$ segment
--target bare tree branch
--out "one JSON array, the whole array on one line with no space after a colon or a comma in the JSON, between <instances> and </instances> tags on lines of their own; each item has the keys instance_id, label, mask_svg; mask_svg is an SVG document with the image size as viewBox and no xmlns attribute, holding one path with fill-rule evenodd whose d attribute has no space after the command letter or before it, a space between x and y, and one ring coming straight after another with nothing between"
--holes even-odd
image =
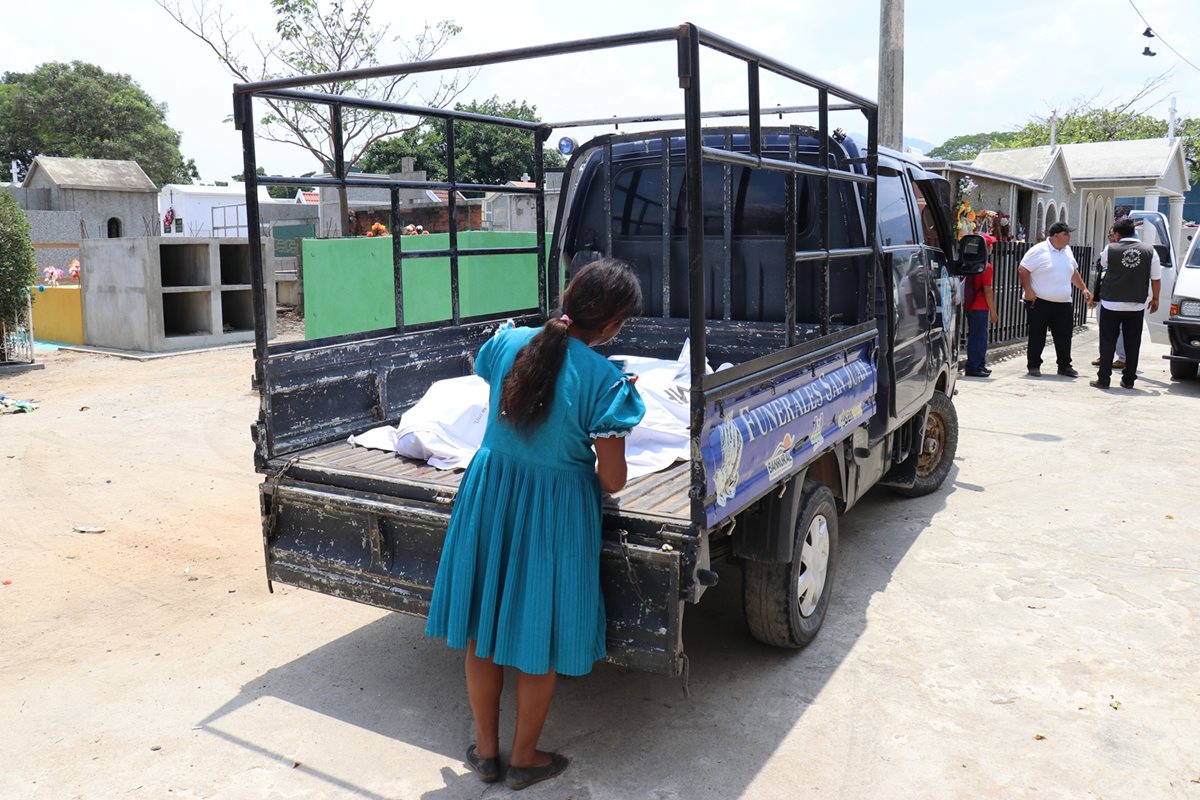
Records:
<instances>
[{"instance_id":1,"label":"bare tree branch","mask_svg":"<svg viewBox=\"0 0 1200 800\"><path fill-rule=\"evenodd\" d=\"M397 63L428 60L442 50L461 29L450 20L426 25L408 39L389 36L389 25L373 26L371 12L377 0L356 0L324 4L319 0L293 8L277 8L277 24L271 36L261 38L248 32L254 65L245 60L237 40L244 31L219 3L211 6L208 0L196 0L188 11L181 0L154 0L177 24L202 41L237 80L248 82L326 72L338 72L380 65L381 58ZM327 170L332 160L330 121L324 110L309 104L267 100L268 113L255 123L255 134L263 140L294 145L308 152ZM417 126L393 114L371 110L343 108L343 149L348 165L357 161L374 142ZM329 92L404 103L417 86L408 75L353 82L333 82L324 88ZM444 107L456 100L478 72L469 71L442 78L435 89L422 99L430 107Z\"/></svg>"}]
</instances>

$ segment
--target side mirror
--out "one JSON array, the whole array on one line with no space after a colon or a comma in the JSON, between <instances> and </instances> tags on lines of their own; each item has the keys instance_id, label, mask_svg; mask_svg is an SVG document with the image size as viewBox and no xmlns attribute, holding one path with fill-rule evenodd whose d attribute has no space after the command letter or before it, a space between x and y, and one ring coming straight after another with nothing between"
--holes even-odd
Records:
<instances>
[{"instance_id":1,"label":"side mirror","mask_svg":"<svg viewBox=\"0 0 1200 800\"><path fill-rule=\"evenodd\" d=\"M1172 262L1170 250L1168 246L1164 244L1154 244L1153 246L1159 257L1162 266L1167 267L1172 267Z\"/></svg>"},{"instance_id":2,"label":"side mirror","mask_svg":"<svg viewBox=\"0 0 1200 800\"><path fill-rule=\"evenodd\" d=\"M957 263L957 269L953 270L954 275L972 275L984 272L988 260L987 251L987 245L985 239L980 234L964 234L958 242L959 257Z\"/></svg>"}]
</instances>

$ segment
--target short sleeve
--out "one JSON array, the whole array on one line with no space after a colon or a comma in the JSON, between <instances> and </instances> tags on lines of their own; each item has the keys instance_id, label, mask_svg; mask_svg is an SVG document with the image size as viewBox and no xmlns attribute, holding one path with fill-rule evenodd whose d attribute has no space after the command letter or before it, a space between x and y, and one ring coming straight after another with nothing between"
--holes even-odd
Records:
<instances>
[{"instance_id":1,"label":"short sleeve","mask_svg":"<svg viewBox=\"0 0 1200 800\"><path fill-rule=\"evenodd\" d=\"M593 417L588 426L588 433L593 438L624 437L640 423L645 413L645 405L635 387L631 376L620 375L603 391L597 401Z\"/></svg>"},{"instance_id":2,"label":"short sleeve","mask_svg":"<svg viewBox=\"0 0 1200 800\"><path fill-rule=\"evenodd\" d=\"M1039 246L1036 245L1028 250L1019 263L1019 267L1025 268L1027 271L1032 272L1036 271L1038 264Z\"/></svg>"},{"instance_id":3,"label":"short sleeve","mask_svg":"<svg viewBox=\"0 0 1200 800\"><path fill-rule=\"evenodd\" d=\"M490 384L493 369L496 361L502 349L502 340L507 332L512 330L514 326L511 320L500 326L492 337L487 340L477 353L474 364L474 370L476 374Z\"/></svg>"}]
</instances>

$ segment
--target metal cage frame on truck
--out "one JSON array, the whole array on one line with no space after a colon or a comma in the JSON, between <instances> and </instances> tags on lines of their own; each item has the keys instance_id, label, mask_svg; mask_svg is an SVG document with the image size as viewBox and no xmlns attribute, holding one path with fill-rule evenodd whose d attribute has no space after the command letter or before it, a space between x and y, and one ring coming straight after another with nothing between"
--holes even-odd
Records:
<instances>
[{"instance_id":1,"label":"metal cage frame on truck","mask_svg":"<svg viewBox=\"0 0 1200 800\"><path fill-rule=\"evenodd\" d=\"M629 320L620 340L662 358L671 341L689 340L686 398L688 460L638 480L605 501L601 565L608 615L609 661L640 669L677 675L686 665L682 644L682 609L718 579L711 565L733 554L729 534L744 511L770 517L769 532L757 545L743 535L738 557L791 558L794 519L806 474L830 481L875 437L892 437L891 428L875 430L878 347L891 328L878 317L880 253L876 235L877 109L875 103L749 48L687 23L676 27L460 57L236 85L234 120L242 135L255 321L255 380L261 399L253 432L256 468L267 476L260 490L267 578L420 616L424 612L458 479L417 461L347 452L346 437L399 418L434 381L468 373L473 353L501 320L540 326L557 305L567 267L568 190L561 193L553 238L546 235L544 146L555 128L682 120L684 129L645 134L645 154L663 169L662 202L670 205L671 182L688 191L676 207L675 229L666 213L646 245L664 259L661 287L652 272L639 278L662 311ZM401 189L445 189L449 205L447 246L406 253L392 236L395 327L298 342L268 344L258 185L386 188L394 222L399 217ZM309 91L314 85L466 68L674 42L683 113L543 123ZM441 120L445 131L447 180L438 181L350 174L341 139L345 110L359 108ZM332 175L300 178L257 176L254 101L307 103L328 108L333 143ZM732 291L750 278L734 268L740 239L733 231L733 173L771 175L783 229L757 241L764 260L755 274L771 282L771 299L732 314ZM534 187L464 183L455 172L456 129L467 122L503 126L530 135ZM534 197L537 241L532 247L462 247L456 204L459 191L497 191ZM533 256L538 274L535 306L466 316L460 298L460 259L496 254ZM413 325L404 316L403 275L410 258L448 260L449 317ZM637 135L608 133L590 140L569 162L603 176L604 254L614 252L613 181ZM707 50L745 66L746 109L705 111L701 107L700 55ZM746 472L724 449L738 426L734 410L779 422L745 443ZM910 419L873 457L879 472L907 459L919 430ZM786 90L816 92L815 106L762 106L762 74L782 79ZM832 112L861 112L868 133L865 153L829 123ZM725 227L718 245L705 230L705 179L711 169L722 187L708 199ZM797 112L816 114L817 126L764 127L762 116ZM731 354L732 368L706 370L708 351ZM704 119L739 117L738 128L704 128Z\"/></svg>"},{"instance_id":2,"label":"metal cage frame on truck","mask_svg":"<svg viewBox=\"0 0 1200 800\"><path fill-rule=\"evenodd\" d=\"M707 528L705 468L699 449L706 406L740 390L748 380L757 384L788 372L800 358L807 360L830 344L829 273L832 259L871 256L875 253L875 198L878 107L876 103L769 56L688 23L674 27L442 59L240 84L234 87L234 121L242 135L255 321L255 377L262 399L257 455L260 467L280 454L272 434L270 377L264 365L274 352L289 352L366 339L390 332L374 331L277 346L268 345L258 185L388 188L394 220L399 216L399 189L446 189L449 200L449 247L404 254L398 236L393 236L396 333L470 323L495 318L549 316L561 290L559 269L549 270L546 249L543 146L555 128L595 124L601 120L542 123L299 90L314 85L400 75L437 72L661 42L676 42L679 85L684 94L685 179L692 188L687 199L687 237L689 284L691 487L691 519L693 528ZM796 268L787 269L786 348L735 369L705 376L706 339L702 167L706 161L788 173L785 230L793 267L816 262L821 270L821 337L798 344L795 299ZM448 180L439 181L357 177L349 172L343 153L342 118L346 106L444 120ZM333 176L298 178L257 175L253 104L256 99L304 103L329 107L334 154ZM535 187L494 186L459 182L455 170L455 126L462 121L509 127L531 133ZM537 258L538 306L475 318L462 317L459 294L459 258L492 254L530 254ZM463 249L457 244L456 192L466 190L530 194L535 197L537 243L534 247ZM817 92L818 104L811 107L788 107L788 111L814 111L818 116L819 166L763 156L761 116L782 110L761 105L760 76L763 70ZM406 259L448 257L450 265L451 319L412 327L404 322L402 274ZM699 53L703 47L746 64L747 110L702 112ZM864 185L864 247L829 249L829 182L846 181ZM857 172L829 167L830 111L857 110L864 114L868 135L866 155ZM797 252L795 246L796 180L800 174L818 179L822 248ZM747 115L751 150L747 153L703 145L704 117ZM876 331L873 310L875 270L869 267L859 326L865 339ZM679 118L666 114L623 118L638 122ZM550 265L559 264L562 244L552 241Z\"/></svg>"}]
</instances>

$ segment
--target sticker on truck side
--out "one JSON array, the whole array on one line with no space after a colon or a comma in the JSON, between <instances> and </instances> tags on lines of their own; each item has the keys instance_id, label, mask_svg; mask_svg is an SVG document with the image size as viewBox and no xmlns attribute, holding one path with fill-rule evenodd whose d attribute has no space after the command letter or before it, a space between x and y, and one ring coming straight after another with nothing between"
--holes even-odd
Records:
<instances>
[{"instance_id":1,"label":"sticker on truck side","mask_svg":"<svg viewBox=\"0 0 1200 800\"><path fill-rule=\"evenodd\" d=\"M707 525L712 526L737 513L779 481L786 479L827 449L846 438L874 412L877 375L867 344L855 350L849 358L838 356L798 371L769 386L712 405L707 416L711 420L702 437L702 450L708 487L706 510Z\"/></svg>"}]
</instances>

